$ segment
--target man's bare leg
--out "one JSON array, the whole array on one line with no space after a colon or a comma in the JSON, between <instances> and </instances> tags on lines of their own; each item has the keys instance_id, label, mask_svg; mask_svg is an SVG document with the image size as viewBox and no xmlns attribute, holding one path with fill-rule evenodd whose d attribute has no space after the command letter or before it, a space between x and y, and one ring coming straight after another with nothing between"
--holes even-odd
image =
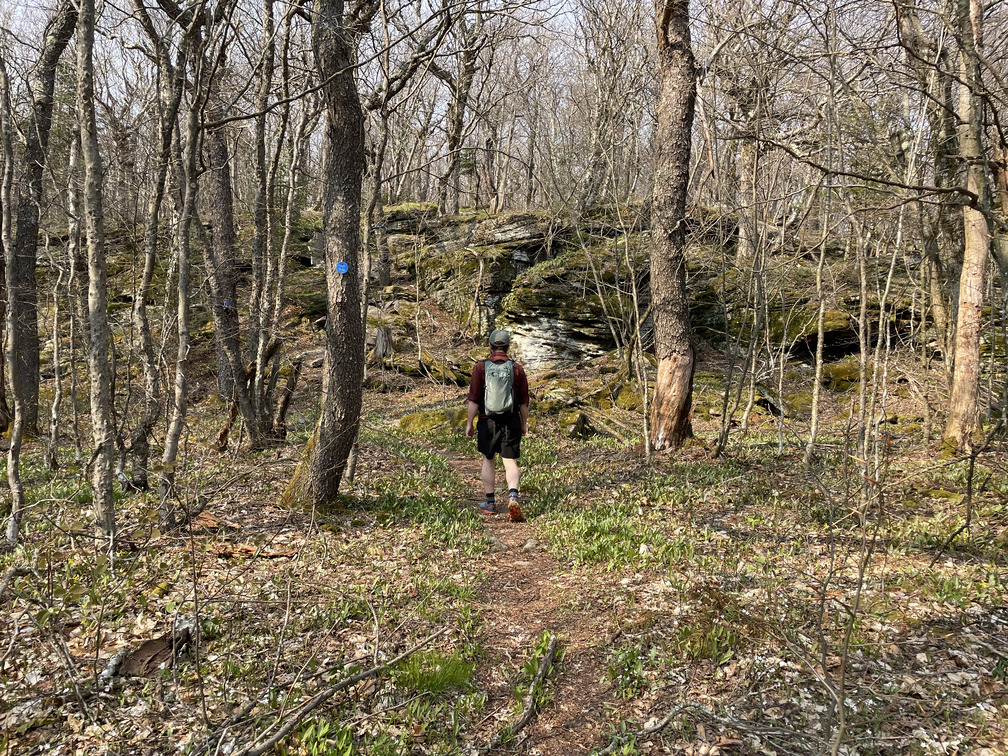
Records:
<instances>
[{"instance_id":1,"label":"man's bare leg","mask_svg":"<svg viewBox=\"0 0 1008 756\"><path fill-rule=\"evenodd\" d=\"M522 512L517 497L520 475L520 470L516 459L501 458L505 468L505 473L509 491L509 511L510 519L514 522L524 522L525 518Z\"/></svg>"},{"instance_id":2,"label":"man's bare leg","mask_svg":"<svg viewBox=\"0 0 1008 756\"><path fill-rule=\"evenodd\" d=\"M485 494L493 494L495 490L495 468L494 459L483 456L481 471L481 476L484 487Z\"/></svg>"},{"instance_id":3,"label":"man's bare leg","mask_svg":"<svg viewBox=\"0 0 1008 756\"><path fill-rule=\"evenodd\" d=\"M520 470L517 460L502 457L508 488L510 490L519 488Z\"/></svg>"}]
</instances>

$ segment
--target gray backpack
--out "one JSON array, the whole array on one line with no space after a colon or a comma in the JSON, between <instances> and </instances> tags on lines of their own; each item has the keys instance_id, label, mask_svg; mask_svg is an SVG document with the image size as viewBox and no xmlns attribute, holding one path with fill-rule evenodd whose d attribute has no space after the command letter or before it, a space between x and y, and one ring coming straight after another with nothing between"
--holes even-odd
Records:
<instances>
[{"instance_id":1,"label":"gray backpack","mask_svg":"<svg viewBox=\"0 0 1008 756\"><path fill-rule=\"evenodd\" d=\"M514 364L512 360L498 364L490 360L485 360L485 377L484 410L487 415L498 415L511 413L514 407L513 393L514 383Z\"/></svg>"}]
</instances>

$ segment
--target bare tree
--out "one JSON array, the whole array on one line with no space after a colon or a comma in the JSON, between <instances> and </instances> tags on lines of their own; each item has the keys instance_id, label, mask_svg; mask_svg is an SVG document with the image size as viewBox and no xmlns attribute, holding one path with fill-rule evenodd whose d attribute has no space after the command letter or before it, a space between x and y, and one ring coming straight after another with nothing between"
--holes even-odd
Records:
<instances>
[{"instance_id":1,"label":"bare tree","mask_svg":"<svg viewBox=\"0 0 1008 756\"><path fill-rule=\"evenodd\" d=\"M686 290L685 215L695 97L696 74L689 27L689 9L687 0L659 0L656 4L656 24L658 40L659 91L655 140L655 160L652 211L651 285L655 330L655 349L659 362L651 413L650 430L653 448L657 451L678 448L692 433L690 417L695 356L690 325Z\"/></svg>"},{"instance_id":2,"label":"bare tree","mask_svg":"<svg viewBox=\"0 0 1008 756\"><path fill-rule=\"evenodd\" d=\"M361 293L359 266L361 188L364 166L363 115L352 63L354 55L351 21L341 0L319 0L312 11L312 41L325 109L323 131L323 187L322 192L323 236L327 290L326 349L323 368L322 400L319 421L282 499L290 506L310 506L331 501L336 496L358 430L362 395L364 342L360 311Z\"/></svg>"},{"instance_id":3,"label":"bare tree","mask_svg":"<svg viewBox=\"0 0 1008 756\"><path fill-rule=\"evenodd\" d=\"M92 493L97 525L102 533L111 538L115 536L115 514L112 492L113 480L114 430L112 415L112 372L109 354L111 335L108 322L107 303L107 283L102 196L102 168L94 103L94 77L93 54L95 30L95 0L81 0L77 30L77 75L81 154L84 170L83 213L87 247L89 291L88 298L90 337L88 356L92 429L95 450L92 457Z\"/></svg>"},{"instance_id":4,"label":"bare tree","mask_svg":"<svg viewBox=\"0 0 1008 756\"><path fill-rule=\"evenodd\" d=\"M2 243L6 267L10 265L15 250L12 225L12 188L14 168L14 156L12 142L12 124L9 80L4 56L0 54L0 139L3 155L3 177L0 186L0 209L2 213L0 220L0 239ZM14 402L15 415L7 461L7 474L11 495L11 506L6 529L7 544L17 544L25 506L25 492L20 476L20 454L23 435L23 419L21 385L15 384L12 391ZM14 331L11 327L12 313L9 300L14 297L9 287L7 291L8 301L6 311L6 342L4 352L8 365L14 362L13 352L15 339Z\"/></svg>"},{"instance_id":5,"label":"bare tree","mask_svg":"<svg viewBox=\"0 0 1008 756\"><path fill-rule=\"evenodd\" d=\"M945 444L959 453L967 449L979 425L980 340L983 324L984 277L989 254L990 232L983 205L986 200L987 176L984 164L979 93L981 85L979 58L981 54L983 7L979 0L956 0L955 8L960 47L960 87L958 105L960 155L965 164L965 187L972 200L963 204L964 252L962 269L960 273L952 387L943 439Z\"/></svg>"},{"instance_id":6,"label":"bare tree","mask_svg":"<svg viewBox=\"0 0 1008 756\"><path fill-rule=\"evenodd\" d=\"M12 293L9 304L12 308L11 326L17 331L16 342L18 346L9 369L11 382L19 384L23 399L25 431L32 434L37 430L39 385L39 352L36 268L40 209L43 205L44 168L47 157L57 65L68 44L77 22L77 6L69 0L64 0L59 5L49 21L43 34L41 50L30 84L30 105L23 131L25 138L24 164L18 172L23 176L20 199L18 203L13 258L8 262L7 281Z\"/></svg>"},{"instance_id":7,"label":"bare tree","mask_svg":"<svg viewBox=\"0 0 1008 756\"><path fill-rule=\"evenodd\" d=\"M139 286L135 294L132 315L136 335L139 340L139 357L144 378L144 411L131 436L130 449L134 459L131 483L142 491L148 489L148 465L151 435L161 411L162 386L157 358L155 353L148 310L148 304L158 258L158 234L172 156L172 141L177 126L190 38L184 33L177 43L177 62L172 62L170 38L172 25L164 35L157 30L142 0L134 0L134 6L140 23L156 54L157 66L157 94L158 126L153 187L148 207L143 247L143 271Z\"/></svg>"},{"instance_id":8,"label":"bare tree","mask_svg":"<svg viewBox=\"0 0 1008 756\"><path fill-rule=\"evenodd\" d=\"M438 65L433 71L450 89L450 102L448 108L444 149L447 163L445 171L439 179L438 188L438 206L442 213L457 214L459 210L459 179L462 159L461 148L464 133L466 113L481 51L489 39L486 33L482 8L477 6L471 14L463 15L454 26L457 43L456 66L454 72Z\"/></svg>"}]
</instances>

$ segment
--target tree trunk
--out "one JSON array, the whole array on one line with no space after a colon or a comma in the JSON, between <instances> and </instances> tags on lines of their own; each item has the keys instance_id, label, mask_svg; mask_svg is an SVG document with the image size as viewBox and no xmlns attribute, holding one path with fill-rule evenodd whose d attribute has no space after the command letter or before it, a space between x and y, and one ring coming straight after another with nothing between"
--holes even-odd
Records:
<instances>
[{"instance_id":1,"label":"tree trunk","mask_svg":"<svg viewBox=\"0 0 1008 756\"><path fill-rule=\"evenodd\" d=\"M50 414L49 429L49 435L45 453L45 463L48 469L55 472L59 469L57 454L59 442L59 412L63 397L61 369L61 354L60 293L66 272L60 268L52 290L52 305L53 311L52 318L53 352L52 356L54 373L53 380L54 388ZM70 244L74 243L75 235L72 230L69 236Z\"/></svg>"},{"instance_id":2,"label":"tree trunk","mask_svg":"<svg viewBox=\"0 0 1008 756\"><path fill-rule=\"evenodd\" d=\"M130 440L130 449L133 459L131 484L139 490L147 490L149 486L148 471L150 448L149 440L161 411L161 382L147 310L147 301L151 291L158 253L158 234L161 212L172 155L172 144L182 95L188 50L188 35L179 40L177 64L172 65L169 47L159 35L147 15L142 2L135 2L135 7L151 42L158 50L159 137L156 174L149 206L143 247L144 269L140 285L136 293L132 315L135 330L140 340L140 360L144 377L144 412Z\"/></svg>"},{"instance_id":3,"label":"tree trunk","mask_svg":"<svg viewBox=\"0 0 1008 756\"><path fill-rule=\"evenodd\" d=\"M292 235L297 218L297 205L298 173L303 151L307 145L307 139L310 110L308 103L303 103L298 125L291 142L291 161L287 176L287 195L284 216L284 233L276 268L274 297L271 306L270 328L272 332L278 332L283 305L283 293Z\"/></svg>"},{"instance_id":4,"label":"tree trunk","mask_svg":"<svg viewBox=\"0 0 1008 756\"><path fill-rule=\"evenodd\" d=\"M95 23L95 0L81 0L77 37L78 118L80 123L81 152L84 168L84 225L86 233L89 281L88 302L90 333L88 357L92 428L95 449L92 474L93 502L97 525L102 533L110 538L115 536L115 516L113 498L113 476L114 430L112 415L112 373L109 355L111 336L107 314L107 276L106 272L102 196L102 163L100 155L94 105L94 79L93 54Z\"/></svg>"},{"instance_id":5,"label":"tree trunk","mask_svg":"<svg viewBox=\"0 0 1008 756\"><path fill-rule=\"evenodd\" d=\"M441 214L457 214L460 208L459 189L460 159L460 149L464 130L465 114L474 80L479 51L485 41L482 31L481 22L477 16L471 27L462 24L464 45L457 74L453 79L443 72L439 75L451 86L452 96L447 118L446 155L448 162L445 174L439 179L438 198L438 206Z\"/></svg>"},{"instance_id":6,"label":"tree trunk","mask_svg":"<svg viewBox=\"0 0 1008 756\"><path fill-rule=\"evenodd\" d=\"M2 211L0 222L0 233L6 265L9 266L15 250L13 236L11 207L14 166L14 156L12 144L12 125L9 83L5 62L0 55L0 137L4 160L3 178L0 187L0 207ZM23 411L19 383L12 386L15 413L7 462L8 481L11 493L11 503L6 532L7 541L11 546L17 543L26 502L24 488L20 478L19 458L23 434ZM6 312L6 332L5 357L12 366L14 352L17 346L17 333L12 326L12 309L9 302ZM13 290L7 287L6 293L10 301L14 298Z\"/></svg>"},{"instance_id":7,"label":"tree trunk","mask_svg":"<svg viewBox=\"0 0 1008 756\"><path fill-rule=\"evenodd\" d=\"M312 506L332 501L337 494L349 453L357 437L362 395L363 363L363 333L360 315L359 249L361 190L364 165L364 141L362 108L354 76L351 36L344 25L344 3L340 0L318 0L312 16L312 40L319 80L325 83L322 90L326 110L323 137L323 191L322 198L323 230L327 291L326 351L323 369L322 404L319 422L282 500L289 506Z\"/></svg>"},{"instance_id":8,"label":"tree trunk","mask_svg":"<svg viewBox=\"0 0 1008 756\"><path fill-rule=\"evenodd\" d=\"M249 426L250 439L255 447L261 443L260 439L268 432L272 419L266 401L266 377L268 370L265 354L274 338L268 327L270 304L269 292L275 270L273 229L275 221L274 215L275 161L267 160L266 137L266 111L273 86L275 21L272 0L262 0L261 63L259 67L256 112L262 114L256 117L254 131L255 167L254 171L256 191L253 209L254 232L252 246L253 252L252 284L249 319L249 355L254 364L254 371L248 389L249 405L243 411ZM288 116L286 107L282 113L282 123L277 139L278 148L282 142Z\"/></svg>"},{"instance_id":9,"label":"tree trunk","mask_svg":"<svg viewBox=\"0 0 1008 756\"><path fill-rule=\"evenodd\" d=\"M251 400L248 382L245 378L238 311L235 260L235 231L230 162L225 134L219 128L205 133L206 151L209 165L208 202L213 230L210 248L204 251L211 297L217 352L219 387L223 398L237 401L248 430L253 447L259 446L261 424L256 417ZM258 260L253 259L253 266L262 265L263 259L261 255ZM258 327L251 329L258 335Z\"/></svg>"},{"instance_id":10,"label":"tree trunk","mask_svg":"<svg viewBox=\"0 0 1008 756\"><path fill-rule=\"evenodd\" d=\"M205 194L211 228L211 248L203 250L211 296L211 308L214 324L219 393L225 399L233 399L240 372L234 372L230 363L230 353L239 348L240 338L236 297L235 248L236 238L233 207L233 197L227 136L221 128L205 131L204 147L208 181ZM225 114L219 109L213 109L208 116L212 121Z\"/></svg>"},{"instance_id":11,"label":"tree trunk","mask_svg":"<svg viewBox=\"0 0 1008 756\"><path fill-rule=\"evenodd\" d=\"M10 94L5 62L0 54L0 147L3 153L3 172L0 187L0 265L0 433L5 433L11 425L12 415L7 399L7 389L5 376L7 359L6 329L8 292L6 274L6 260L12 254L13 236L11 207L13 198L13 178L15 170L13 148Z\"/></svg>"},{"instance_id":12,"label":"tree trunk","mask_svg":"<svg viewBox=\"0 0 1008 756\"><path fill-rule=\"evenodd\" d=\"M23 398L23 407L26 432L34 434L37 430L39 389L39 352L36 275L36 264L40 209L43 205L44 169L52 120L54 90L57 64L68 43L77 22L77 4L66 0L61 3L52 20L47 26L42 42L42 51L31 82L31 104L23 131L25 138L24 166L21 172L21 195L18 205L14 253L7 266L8 285L11 291L10 304L13 309L11 324L18 331L17 341L19 345L10 366L11 382L19 385Z\"/></svg>"},{"instance_id":13,"label":"tree trunk","mask_svg":"<svg viewBox=\"0 0 1008 756\"><path fill-rule=\"evenodd\" d=\"M656 4L659 72L659 98L657 108L656 151L652 205L651 277L656 355L659 361L651 414L651 439L654 450L677 449L692 433L690 418L695 357L693 348L685 281L685 210L695 98L695 67L689 28L688 0L659 0Z\"/></svg>"},{"instance_id":14,"label":"tree trunk","mask_svg":"<svg viewBox=\"0 0 1008 756\"><path fill-rule=\"evenodd\" d=\"M740 199L738 213L738 240L736 248L735 263L737 267L744 268L752 264L758 242L757 193L759 160L757 140L754 135L744 135L739 142L738 175L739 183L738 194ZM754 115L750 127L754 130L758 128L755 119L755 104L753 108Z\"/></svg>"},{"instance_id":15,"label":"tree trunk","mask_svg":"<svg viewBox=\"0 0 1008 756\"><path fill-rule=\"evenodd\" d=\"M174 494L176 470L181 436L187 413L189 350L190 346L189 316L190 312L190 228L195 214L197 165L199 153L201 106L198 99L190 105L184 136L184 152L178 172L183 195L176 231L176 251L178 270L177 324L178 337L174 391L169 424L165 439L159 488L161 498L160 515L162 521L170 525L174 524L173 512L168 502L169 497Z\"/></svg>"},{"instance_id":16,"label":"tree trunk","mask_svg":"<svg viewBox=\"0 0 1008 756\"><path fill-rule=\"evenodd\" d=\"M963 204L964 254L960 279L956 327L953 377L942 446L960 453L966 451L979 426L979 397L980 343L985 272L990 244L990 234L987 219L980 206L986 193L986 177L981 136L981 115L979 98L980 76L978 56L979 30L982 15L979 0L957 0L959 30L961 37L961 76L958 114L960 121L960 155L966 166L966 188L977 198L974 205Z\"/></svg>"}]
</instances>

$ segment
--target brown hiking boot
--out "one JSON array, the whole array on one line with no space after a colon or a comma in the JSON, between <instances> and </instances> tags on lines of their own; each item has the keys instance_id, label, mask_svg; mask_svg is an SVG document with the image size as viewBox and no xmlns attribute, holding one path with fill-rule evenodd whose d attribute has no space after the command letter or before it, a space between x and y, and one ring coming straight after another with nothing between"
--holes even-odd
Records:
<instances>
[{"instance_id":1,"label":"brown hiking boot","mask_svg":"<svg viewBox=\"0 0 1008 756\"><path fill-rule=\"evenodd\" d=\"M511 522L525 522L525 518L519 505L517 500L511 500L508 509Z\"/></svg>"}]
</instances>

